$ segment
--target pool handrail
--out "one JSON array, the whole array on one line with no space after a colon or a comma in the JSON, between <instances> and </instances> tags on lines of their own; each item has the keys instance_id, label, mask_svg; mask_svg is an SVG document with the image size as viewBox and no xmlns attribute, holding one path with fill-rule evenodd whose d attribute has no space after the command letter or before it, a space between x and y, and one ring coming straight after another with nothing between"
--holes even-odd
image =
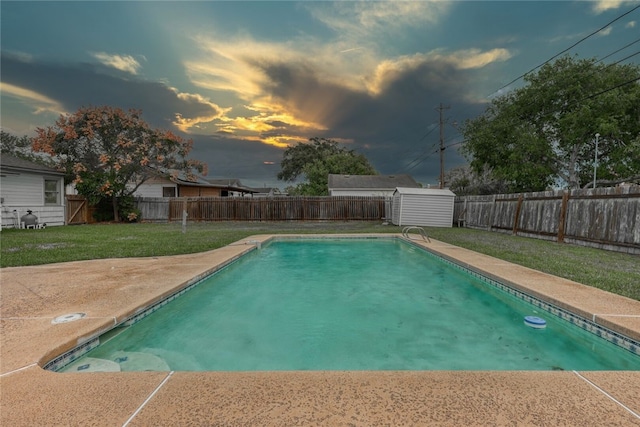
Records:
<instances>
[{"instance_id":1,"label":"pool handrail","mask_svg":"<svg viewBox=\"0 0 640 427\"><path fill-rule=\"evenodd\" d=\"M414 240L409 232L414 230L417 231L424 241L430 243L430 240L425 231L422 227L416 226L408 226L403 228L402 233L403 237L410 240Z\"/></svg>"}]
</instances>

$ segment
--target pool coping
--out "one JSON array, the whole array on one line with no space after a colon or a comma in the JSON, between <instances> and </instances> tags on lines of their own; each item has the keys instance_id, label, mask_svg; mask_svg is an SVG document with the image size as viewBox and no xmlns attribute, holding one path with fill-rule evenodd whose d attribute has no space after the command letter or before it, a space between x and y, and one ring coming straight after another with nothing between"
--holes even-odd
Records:
<instances>
[{"instance_id":1,"label":"pool coping","mask_svg":"<svg viewBox=\"0 0 640 427\"><path fill-rule=\"evenodd\" d=\"M420 424L423 419L440 425L528 423L537 420L542 424L595 425L599 420L610 425L640 425L640 405L634 397L640 392L640 372L482 372L465 371L375 372L263 372L257 373L171 372L55 374L40 368L53 357L88 341L122 321L139 313L141 308L160 301L272 238L319 237L324 235L256 235L207 253L171 257L88 261L31 267L1 269L2 319L0 382L0 425L52 425L57 423L111 425L182 425L194 416L200 424L259 425L325 425ZM437 241L410 241L462 266L601 325L637 340L640 335L640 301L632 300ZM86 311L87 316L74 322L53 326L50 321L60 314ZM341 234L347 237L403 237L391 234ZM50 412L42 413L42 402L55 402ZM372 409L370 398L381 401ZM130 283L133 278L142 283L134 287ZM161 281L151 277L160 274Z\"/></svg>"}]
</instances>

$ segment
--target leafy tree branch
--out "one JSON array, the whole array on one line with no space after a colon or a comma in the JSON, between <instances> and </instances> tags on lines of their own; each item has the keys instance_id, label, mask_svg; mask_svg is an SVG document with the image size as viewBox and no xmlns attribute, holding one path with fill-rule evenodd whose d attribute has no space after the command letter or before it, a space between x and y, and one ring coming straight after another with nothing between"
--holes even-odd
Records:
<instances>
[{"instance_id":1,"label":"leafy tree branch","mask_svg":"<svg viewBox=\"0 0 640 427\"><path fill-rule=\"evenodd\" d=\"M299 143L286 149L284 153L280 171L277 176L279 180L293 182L300 177L304 177L306 181L295 186L291 186L286 190L293 195L306 195L317 196L328 195L328 174L370 175L378 173L363 155L339 146L338 142L330 139L313 137L309 139L310 143Z\"/></svg>"},{"instance_id":2,"label":"leafy tree branch","mask_svg":"<svg viewBox=\"0 0 640 427\"><path fill-rule=\"evenodd\" d=\"M53 126L37 129L37 135L32 142L33 151L49 153L59 167L70 176L79 193L93 203L105 198L111 200L114 214L114 218L118 219L118 201L132 195L138 187L155 174L171 174L175 176L181 172L192 178L196 172L205 172L206 165L198 161L186 158L192 147L192 141L184 139L168 131L152 129L141 117L141 111L137 110L124 111L118 108L104 106L81 108L73 114L61 115Z\"/></svg>"},{"instance_id":3,"label":"leafy tree branch","mask_svg":"<svg viewBox=\"0 0 640 427\"><path fill-rule=\"evenodd\" d=\"M525 86L493 100L482 116L464 123L463 132L466 140L462 150L470 161L471 168L479 174L488 169L496 179L508 182L510 191L539 191L558 184L571 188L579 188L588 184L593 175L594 164L601 183L633 181L640 173L640 65L600 64L594 59L581 59L565 56L540 68L537 73L525 76ZM595 165L596 134L598 134L598 161Z\"/></svg>"}]
</instances>

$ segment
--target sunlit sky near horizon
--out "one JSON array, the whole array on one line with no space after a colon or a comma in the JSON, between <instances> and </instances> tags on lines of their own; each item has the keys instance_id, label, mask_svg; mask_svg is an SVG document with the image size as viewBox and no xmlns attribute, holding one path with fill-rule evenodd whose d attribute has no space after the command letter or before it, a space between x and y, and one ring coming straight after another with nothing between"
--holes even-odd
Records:
<instances>
[{"instance_id":1,"label":"sunlit sky near horizon","mask_svg":"<svg viewBox=\"0 0 640 427\"><path fill-rule=\"evenodd\" d=\"M285 146L314 137L332 138L365 155L381 174L409 173L422 184L438 184L438 105L444 105L445 165L447 169L467 163L457 150L462 139L455 125L481 114L491 97L522 85L522 79L502 87L583 39L566 53L583 58L606 58L604 62L640 63L640 34L640 8L607 25L639 5L640 1L389 1L369 2L289 1L178 2L162 1L63 2L1 1L0 126L9 133L32 136L36 127L51 126L60 114L73 112L82 106L101 105L140 109L152 127L169 129L195 141L191 156L207 163L211 178L239 178L246 186L287 186L276 179Z\"/></svg>"}]
</instances>

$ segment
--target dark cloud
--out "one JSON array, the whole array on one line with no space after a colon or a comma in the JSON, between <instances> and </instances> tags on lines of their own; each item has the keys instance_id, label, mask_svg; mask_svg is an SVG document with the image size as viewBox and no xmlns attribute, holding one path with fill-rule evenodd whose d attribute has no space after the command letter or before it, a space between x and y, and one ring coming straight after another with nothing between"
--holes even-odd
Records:
<instances>
[{"instance_id":1,"label":"dark cloud","mask_svg":"<svg viewBox=\"0 0 640 427\"><path fill-rule=\"evenodd\" d=\"M445 113L445 146L450 146L445 151L445 169L466 163L457 151L461 137L456 129L452 126L454 121L461 124L465 119L476 116L484 109L483 105L470 103L461 96L470 92L473 75L472 70L459 70L448 60L424 60L423 62L393 73L382 83L380 92L375 95L323 80L311 67L287 64L261 64L271 83L267 87L273 97L303 119L323 124L329 129L318 136L353 141L352 148L365 155L382 174L410 173L422 182L436 184L439 173L439 133L437 129L425 136L439 121L439 112L435 109L442 103L450 108Z\"/></svg>"},{"instance_id":2,"label":"dark cloud","mask_svg":"<svg viewBox=\"0 0 640 427\"><path fill-rule=\"evenodd\" d=\"M142 109L145 120L155 127L170 128L178 112L185 119L218 115L220 111L213 105L200 101L195 97L179 97L177 93L163 83L144 81L127 74L96 64L81 64L73 65L25 61L16 56L3 53L1 58L2 64L2 81L19 87L27 88L57 101L68 111L74 111L83 106L96 105L106 105L128 109Z\"/></svg>"},{"instance_id":3,"label":"dark cloud","mask_svg":"<svg viewBox=\"0 0 640 427\"><path fill-rule=\"evenodd\" d=\"M194 147L190 157L204 161L208 164L208 176L216 178L239 178L243 184L255 187L268 187L277 186L283 188L285 184L276 180L276 176L280 169L279 165L282 158L282 149L258 142L229 138L218 137L196 136L194 140ZM274 162L274 165L265 165L264 161Z\"/></svg>"},{"instance_id":4,"label":"dark cloud","mask_svg":"<svg viewBox=\"0 0 640 427\"><path fill-rule=\"evenodd\" d=\"M2 81L17 86L27 88L57 101L68 111L74 111L82 106L97 105L105 105L116 106L124 109L133 108L142 110L145 120L152 126L166 129L173 128L172 121L178 112L185 118L213 115L218 113L210 104L202 103L195 97L180 98L173 90L161 83L144 81L95 65L82 64L74 66L47 63L26 62L10 55L2 54ZM215 135L209 136L189 135L195 142L190 157L203 161L208 164L209 176L222 178L237 177L250 184L258 186L276 184L275 178L283 150L256 142L233 139L230 133L218 130ZM263 161L274 161L277 165L269 166L263 165Z\"/></svg>"},{"instance_id":5,"label":"dark cloud","mask_svg":"<svg viewBox=\"0 0 640 427\"><path fill-rule=\"evenodd\" d=\"M483 107L468 103L460 94L469 93L473 71L459 70L444 60L426 61L391 73L380 85L380 91L376 95L327 81L312 68L303 64L258 64L270 81L264 91L296 117L311 123L318 123L328 130L320 131L278 120L267 122L274 128L259 135L264 139L298 134L300 142L315 136L349 141L349 147L365 155L379 172L386 174L411 173L419 182L435 184L439 175L438 130L428 133L438 121L438 113L435 109L441 102L451 107L445 114L449 121L461 123L468 117L475 117ZM25 61L7 54L2 54L2 82L26 88L57 101L69 112L82 106L105 105L141 109L146 120L154 127L172 128L177 112L184 119L220 114L216 106L205 102L196 96L180 96L164 83L146 81L96 64L71 65ZM286 185L275 180L284 149L253 141L247 141L222 130L210 136L191 136L195 142L191 156L208 163L210 176L239 178L251 185ZM464 159L456 153L457 145L446 150L446 169L464 163ZM456 142L457 131L450 125L445 126L446 146ZM263 165L265 161L275 162L275 165Z\"/></svg>"},{"instance_id":6,"label":"dark cloud","mask_svg":"<svg viewBox=\"0 0 640 427\"><path fill-rule=\"evenodd\" d=\"M281 129L289 127L289 124L285 122L281 121L277 121L275 120L273 121L267 121L266 123L275 128L279 128Z\"/></svg>"}]
</instances>

